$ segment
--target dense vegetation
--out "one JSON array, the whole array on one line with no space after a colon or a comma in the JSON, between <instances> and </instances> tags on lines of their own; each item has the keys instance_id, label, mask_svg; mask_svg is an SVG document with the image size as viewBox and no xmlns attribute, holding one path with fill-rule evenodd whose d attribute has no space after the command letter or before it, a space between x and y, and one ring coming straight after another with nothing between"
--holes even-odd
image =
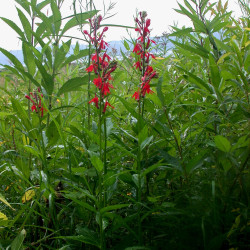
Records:
<instances>
[{"instance_id":1,"label":"dense vegetation","mask_svg":"<svg viewBox=\"0 0 250 250\"><path fill-rule=\"evenodd\" d=\"M10 60L11 65L5 65L1 73L0 120L0 249L205 249L249 249L250 244L249 197L250 190L249 165L250 140L249 136L250 30L250 12L248 0L238 0L242 10L242 17L236 20L221 1L210 5L207 0L182 1L177 12L191 19L193 27L172 27L171 32L152 39L150 35L150 19L144 11L138 13L135 22L138 39L129 38L123 42L126 51L107 50L104 32L109 32L105 20L114 6L110 5L102 15L95 10L93 1L86 1L86 6L80 6L73 0L75 14L69 17L62 17L60 10L63 0L16 0L18 13L22 27L5 18L0 18L16 31L22 42L24 64L2 47L0 51ZM77 26L81 28L83 40L89 45L83 51L77 42L72 51L70 29ZM52 16L45 15L43 11L45 6L51 9Z\"/></svg>"}]
</instances>

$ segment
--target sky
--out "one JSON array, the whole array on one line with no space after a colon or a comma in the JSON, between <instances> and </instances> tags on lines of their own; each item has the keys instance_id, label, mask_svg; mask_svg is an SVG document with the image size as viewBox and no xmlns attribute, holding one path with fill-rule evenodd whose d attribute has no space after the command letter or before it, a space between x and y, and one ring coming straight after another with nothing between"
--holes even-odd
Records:
<instances>
[{"instance_id":1,"label":"sky","mask_svg":"<svg viewBox=\"0 0 250 250\"><path fill-rule=\"evenodd\" d=\"M134 26L134 17L136 13L136 10L141 11L147 11L148 16L151 20L151 24L150 28L152 29L151 36L160 35L164 32L169 32L171 28L170 25L178 24L178 27L186 26L190 26L191 24L188 18L178 13L173 9L179 9L177 0L95 0L94 1L96 8L103 11L103 2L107 8L111 2L116 3L110 14L117 14L112 17L102 22L108 24L116 24L128 26ZM1 29L0 47L1 47L7 50L15 50L21 48L21 44L16 33L6 24L0 19L0 31ZM15 6L19 6L15 2L15 0L0 0L0 17L4 17L13 21L21 27ZM125 38L129 38L126 28L117 28L111 27L106 34L106 41L118 41L125 37ZM65 0L62 9L62 16L66 17L73 14L72 4L73 0ZM235 16L240 16L240 9L237 3L237 0L229 0L229 4L228 6L229 10L233 10ZM78 37L81 37L81 33L76 29L67 34ZM135 34L133 30L129 30L133 37ZM182 5L184 0L178 0ZM47 6L44 10L47 12ZM86 0L82 0L83 4ZM209 2L213 2L216 0L212 0ZM225 0L222 1L224 4Z\"/></svg>"}]
</instances>

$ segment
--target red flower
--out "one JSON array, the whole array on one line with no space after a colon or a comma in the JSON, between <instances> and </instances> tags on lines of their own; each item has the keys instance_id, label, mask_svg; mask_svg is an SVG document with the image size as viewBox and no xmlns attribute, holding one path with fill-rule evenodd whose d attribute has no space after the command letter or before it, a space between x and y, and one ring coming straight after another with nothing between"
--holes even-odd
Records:
<instances>
[{"instance_id":1,"label":"red flower","mask_svg":"<svg viewBox=\"0 0 250 250\"><path fill-rule=\"evenodd\" d=\"M31 107L32 112L34 111L38 113L39 112L41 113L41 117L43 117L44 113L44 111L48 111L42 106L42 103L41 98L43 98L43 94L41 93L40 88L38 88L38 92L42 94L39 95L35 93L30 92L30 97L29 95L25 95L25 99L26 98L31 101L33 105Z\"/></svg>"},{"instance_id":2,"label":"red flower","mask_svg":"<svg viewBox=\"0 0 250 250\"><path fill-rule=\"evenodd\" d=\"M102 93L103 95L107 95L107 93L110 93L110 89L108 88L113 88L113 86L108 82L104 82L106 83L103 83L102 89Z\"/></svg>"},{"instance_id":3,"label":"red flower","mask_svg":"<svg viewBox=\"0 0 250 250\"><path fill-rule=\"evenodd\" d=\"M85 71L90 72L92 72L94 68L93 64L92 66L91 64L89 67L85 69Z\"/></svg>"},{"instance_id":4,"label":"red flower","mask_svg":"<svg viewBox=\"0 0 250 250\"><path fill-rule=\"evenodd\" d=\"M102 112L105 113L106 111L107 106L110 106L113 110L114 108L114 106L113 106L106 100L104 107Z\"/></svg>"},{"instance_id":5,"label":"red flower","mask_svg":"<svg viewBox=\"0 0 250 250\"><path fill-rule=\"evenodd\" d=\"M93 80L93 82L96 86L96 87L100 89L102 86L102 78L100 77L96 78Z\"/></svg>"},{"instance_id":6,"label":"red flower","mask_svg":"<svg viewBox=\"0 0 250 250\"><path fill-rule=\"evenodd\" d=\"M140 90L137 91L133 94L132 98L136 98L134 99L136 100L138 101L140 98Z\"/></svg>"},{"instance_id":7,"label":"red flower","mask_svg":"<svg viewBox=\"0 0 250 250\"><path fill-rule=\"evenodd\" d=\"M137 54L138 55L142 52L142 48L141 44L136 43L135 48L134 46L133 52Z\"/></svg>"},{"instance_id":8,"label":"red flower","mask_svg":"<svg viewBox=\"0 0 250 250\"><path fill-rule=\"evenodd\" d=\"M144 82L146 83L142 84L142 96L144 97L146 93L149 94L153 94L154 93L150 88L149 82Z\"/></svg>"},{"instance_id":9,"label":"red flower","mask_svg":"<svg viewBox=\"0 0 250 250\"><path fill-rule=\"evenodd\" d=\"M140 71L141 69L141 62L137 61L133 66L134 67L135 66L137 70L138 67Z\"/></svg>"},{"instance_id":10,"label":"red flower","mask_svg":"<svg viewBox=\"0 0 250 250\"><path fill-rule=\"evenodd\" d=\"M93 60L91 61L97 62L97 53L93 54L95 55L92 55L91 59ZM103 61L102 60L100 56L99 58L99 62Z\"/></svg>"},{"instance_id":11,"label":"red flower","mask_svg":"<svg viewBox=\"0 0 250 250\"><path fill-rule=\"evenodd\" d=\"M95 102L95 106L97 107L98 110L99 108L98 104L99 100L98 98L95 93L95 97L89 101L89 104L93 102L94 104Z\"/></svg>"}]
</instances>

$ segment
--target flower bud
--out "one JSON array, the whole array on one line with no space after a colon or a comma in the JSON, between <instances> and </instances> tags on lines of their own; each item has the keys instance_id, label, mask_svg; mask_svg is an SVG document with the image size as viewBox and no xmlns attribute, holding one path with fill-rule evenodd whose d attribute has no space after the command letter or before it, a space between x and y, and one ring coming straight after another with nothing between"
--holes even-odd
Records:
<instances>
[{"instance_id":1,"label":"flower bud","mask_svg":"<svg viewBox=\"0 0 250 250\"><path fill-rule=\"evenodd\" d=\"M106 32L108 29L108 27L105 27L103 30L103 32Z\"/></svg>"},{"instance_id":2,"label":"flower bud","mask_svg":"<svg viewBox=\"0 0 250 250\"><path fill-rule=\"evenodd\" d=\"M150 25L151 21L152 20L148 19L146 21L146 27L149 27Z\"/></svg>"}]
</instances>

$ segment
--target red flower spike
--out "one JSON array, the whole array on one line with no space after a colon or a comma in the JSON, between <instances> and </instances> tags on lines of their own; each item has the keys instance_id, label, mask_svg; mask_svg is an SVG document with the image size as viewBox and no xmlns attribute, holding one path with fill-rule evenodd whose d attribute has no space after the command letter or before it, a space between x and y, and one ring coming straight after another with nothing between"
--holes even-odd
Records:
<instances>
[{"instance_id":1,"label":"red flower spike","mask_svg":"<svg viewBox=\"0 0 250 250\"><path fill-rule=\"evenodd\" d=\"M102 32L97 32L100 27L100 22L102 21L102 17L100 15L92 18L89 21L93 30L94 37L90 37L92 44L94 44L95 50L96 52L92 55L91 59L92 63L86 70L88 72L94 71L98 77L93 80L94 85L101 91L101 96L99 96L101 102L103 101L103 97L110 94L110 89L114 87L108 82L112 79L111 74L117 67L117 63L115 61L109 62L112 60L105 51L102 55L102 50L106 49L108 45L103 39L104 33L109 30L107 26L103 28ZM90 103L94 102L96 107L99 108L98 103L99 103L98 98L95 94L95 97L88 102ZM107 106L114 107L109 104L106 99L103 111L105 113ZM88 33L84 31L84 34L88 35Z\"/></svg>"},{"instance_id":2,"label":"red flower spike","mask_svg":"<svg viewBox=\"0 0 250 250\"><path fill-rule=\"evenodd\" d=\"M155 93L151 90L150 86L150 82L156 75L156 71L154 71L153 67L149 65L150 61L151 58L155 59L155 56L151 53L150 52L150 46L154 43L155 45L155 41L150 39L150 29L149 29L151 22L151 20L147 18L147 13L144 11L139 13L139 18L135 18L136 26L135 31L139 32L139 37L137 38L135 46L133 52L140 57L139 58L134 64L133 67L142 71L142 63L144 66L144 74L141 78L141 85L139 89L134 93L132 97L136 99L135 100L139 101L141 97L144 97L146 93L147 94L151 94Z\"/></svg>"},{"instance_id":3,"label":"red flower spike","mask_svg":"<svg viewBox=\"0 0 250 250\"><path fill-rule=\"evenodd\" d=\"M30 92L30 96L26 95L25 94L25 98L26 98L31 101L33 105L32 104L31 109L32 113L34 111L38 113L39 111L41 115L42 118L44 114L44 111L48 111L42 106L42 102L41 98L43 98L43 93L42 95L41 91L39 87L37 91L41 94L39 95L38 95L35 93Z\"/></svg>"}]
</instances>

